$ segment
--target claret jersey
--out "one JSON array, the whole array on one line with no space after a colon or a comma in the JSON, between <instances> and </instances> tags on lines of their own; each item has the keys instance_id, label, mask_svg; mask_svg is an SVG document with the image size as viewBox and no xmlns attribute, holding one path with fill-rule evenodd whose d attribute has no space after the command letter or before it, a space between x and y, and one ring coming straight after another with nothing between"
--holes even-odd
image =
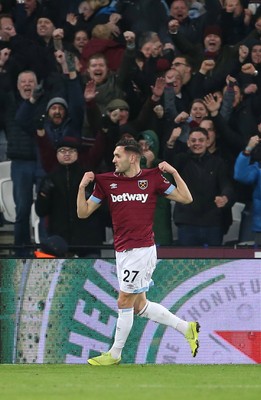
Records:
<instances>
[{"instance_id":1,"label":"claret jersey","mask_svg":"<svg viewBox=\"0 0 261 400\"><path fill-rule=\"evenodd\" d=\"M163 195L168 195L176 188L162 174L158 167L150 169L141 170L138 175L130 178L114 172L99 174L95 176L95 187L90 200L98 203L107 198L111 214L114 234L114 244L115 250L120 252L134 248L146 247L154 245L153 220L157 197L158 194Z\"/></svg>"}]
</instances>

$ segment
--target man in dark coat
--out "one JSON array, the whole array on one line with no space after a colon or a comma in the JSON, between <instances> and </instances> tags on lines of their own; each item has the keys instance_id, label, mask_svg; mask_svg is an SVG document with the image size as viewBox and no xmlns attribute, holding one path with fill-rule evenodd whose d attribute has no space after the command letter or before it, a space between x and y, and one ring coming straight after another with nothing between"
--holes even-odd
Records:
<instances>
[{"instance_id":1,"label":"man in dark coat","mask_svg":"<svg viewBox=\"0 0 261 400\"><path fill-rule=\"evenodd\" d=\"M42 179L35 205L36 213L41 217L48 217L48 224L47 231L50 236L54 235L58 235L65 239L69 246L71 252L80 256L100 255L98 250L89 246L94 245L101 245L103 241L104 231L101 213L97 213L88 219L79 219L77 213L76 202L79 184L85 171L78 161L79 144L71 138L62 138L57 147L57 155L58 165L56 169Z\"/></svg>"},{"instance_id":2,"label":"man in dark coat","mask_svg":"<svg viewBox=\"0 0 261 400\"><path fill-rule=\"evenodd\" d=\"M178 241L181 246L218 246L222 245L224 230L223 210L232 206L234 201L234 193L232 184L224 162L220 157L212 155L207 151L208 143L208 132L203 128L197 127L190 132L187 144L189 149L187 153L181 153L176 155L174 159L169 159L173 166L179 170L181 176L185 179L193 197L193 203L186 205L181 205L177 203L174 210L174 221L178 228Z\"/></svg>"}]
</instances>

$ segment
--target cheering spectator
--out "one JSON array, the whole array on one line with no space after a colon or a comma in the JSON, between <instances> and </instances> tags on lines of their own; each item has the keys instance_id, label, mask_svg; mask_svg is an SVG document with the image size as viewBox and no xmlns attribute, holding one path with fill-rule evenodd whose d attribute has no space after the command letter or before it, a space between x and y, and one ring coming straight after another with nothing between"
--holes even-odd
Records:
<instances>
[{"instance_id":1,"label":"cheering spectator","mask_svg":"<svg viewBox=\"0 0 261 400\"><path fill-rule=\"evenodd\" d=\"M228 227L224 225L223 208L231 208L234 202L234 195L233 186L224 162L220 157L213 155L208 152L208 132L203 128L198 127L191 130L187 141L188 151L177 155L171 159L173 165L178 168L182 177L187 180L188 187L193 197L193 203L186 205L176 204L174 211L174 221L178 229L178 241L180 246L221 246L223 241L223 236Z\"/></svg>"},{"instance_id":2,"label":"cheering spectator","mask_svg":"<svg viewBox=\"0 0 261 400\"><path fill-rule=\"evenodd\" d=\"M99 256L100 251L85 247L93 245L101 245L104 238L104 230L101 212L94 215L89 220L82 220L77 217L76 201L77 197L79 183L85 170L81 166L78 161L78 155L80 150L79 143L75 139L63 137L57 144L57 155L58 166L49 174L45 176L40 184L39 190L35 205L36 213L41 217L48 217L47 231L49 236L56 235L61 236L68 244L72 253L81 256L91 255Z\"/></svg>"},{"instance_id":3,"label":"cheering spectator","mask_svg":"<svg viewBox=\"0 0 261 400\"><path fill-rule=\"evenodd\" d=\"M254 186L253 195L252 222L252 230L255 234L255 243L257 246L261 246L261 152L260 146L261 140L258 135L253 135L250 139L244 151L239 154L236 161L235 166L235 170L234 175L235 179L245 184ZM255 150L254 163L251 156Z\"/></svg>"}]
</instances>

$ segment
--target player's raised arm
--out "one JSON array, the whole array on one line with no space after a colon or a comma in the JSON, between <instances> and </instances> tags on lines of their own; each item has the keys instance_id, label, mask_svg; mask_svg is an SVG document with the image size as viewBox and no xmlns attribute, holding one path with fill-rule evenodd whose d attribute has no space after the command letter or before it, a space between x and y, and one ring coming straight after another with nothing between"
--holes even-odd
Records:
<instances>
[{"instance_id":1,"label":"player's raised arm","mask_svg":"<svg viewBox=\"0 0 261 400\"><path fill-rule=\"evenodd\" d=\"M90 216L99 206L100 205L90 200L86 200L85 193L85 189L91 181L92 182L95 178L95 176L93 172L86 172L83 177L79 185L78 193L77 198L77 214L79 218L86 218Z\"/></svg>"},{"instance_id":2,"label":"player's raised arm","mask_svg":"<svg viewBox=\"0 0 261 400\"><path fill-rule=\"evenodd\" d=\"M193 200L192 196L186 184L179 174L177 170L175 168L165 161L162 161L158 166L161 171L169 173L173 176L176 183L176 188L168 195L166 197L171 200L185 204L190 204Z\"/></svg>"}]
</instances>

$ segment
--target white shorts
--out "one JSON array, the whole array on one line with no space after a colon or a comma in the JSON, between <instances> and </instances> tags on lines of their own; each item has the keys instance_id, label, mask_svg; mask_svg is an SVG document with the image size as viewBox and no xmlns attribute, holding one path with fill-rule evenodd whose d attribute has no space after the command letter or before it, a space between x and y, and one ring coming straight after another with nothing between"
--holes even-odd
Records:
<instances>
[{"instance_id":1,"label":"white shorts","mask_svg":"<svg viewBox=\"0 0 261 400\"><path fill-rule=\"evenodd\" d=\"M150 247L137 248L122 252L116 252L116 259L117 273L119 284L120 290L126 293L139 293L143 292L148 291L150 287L154 284L151 278L156 266L157 259L156 246L154 245Z\"/></svg>"}]
</instances>

